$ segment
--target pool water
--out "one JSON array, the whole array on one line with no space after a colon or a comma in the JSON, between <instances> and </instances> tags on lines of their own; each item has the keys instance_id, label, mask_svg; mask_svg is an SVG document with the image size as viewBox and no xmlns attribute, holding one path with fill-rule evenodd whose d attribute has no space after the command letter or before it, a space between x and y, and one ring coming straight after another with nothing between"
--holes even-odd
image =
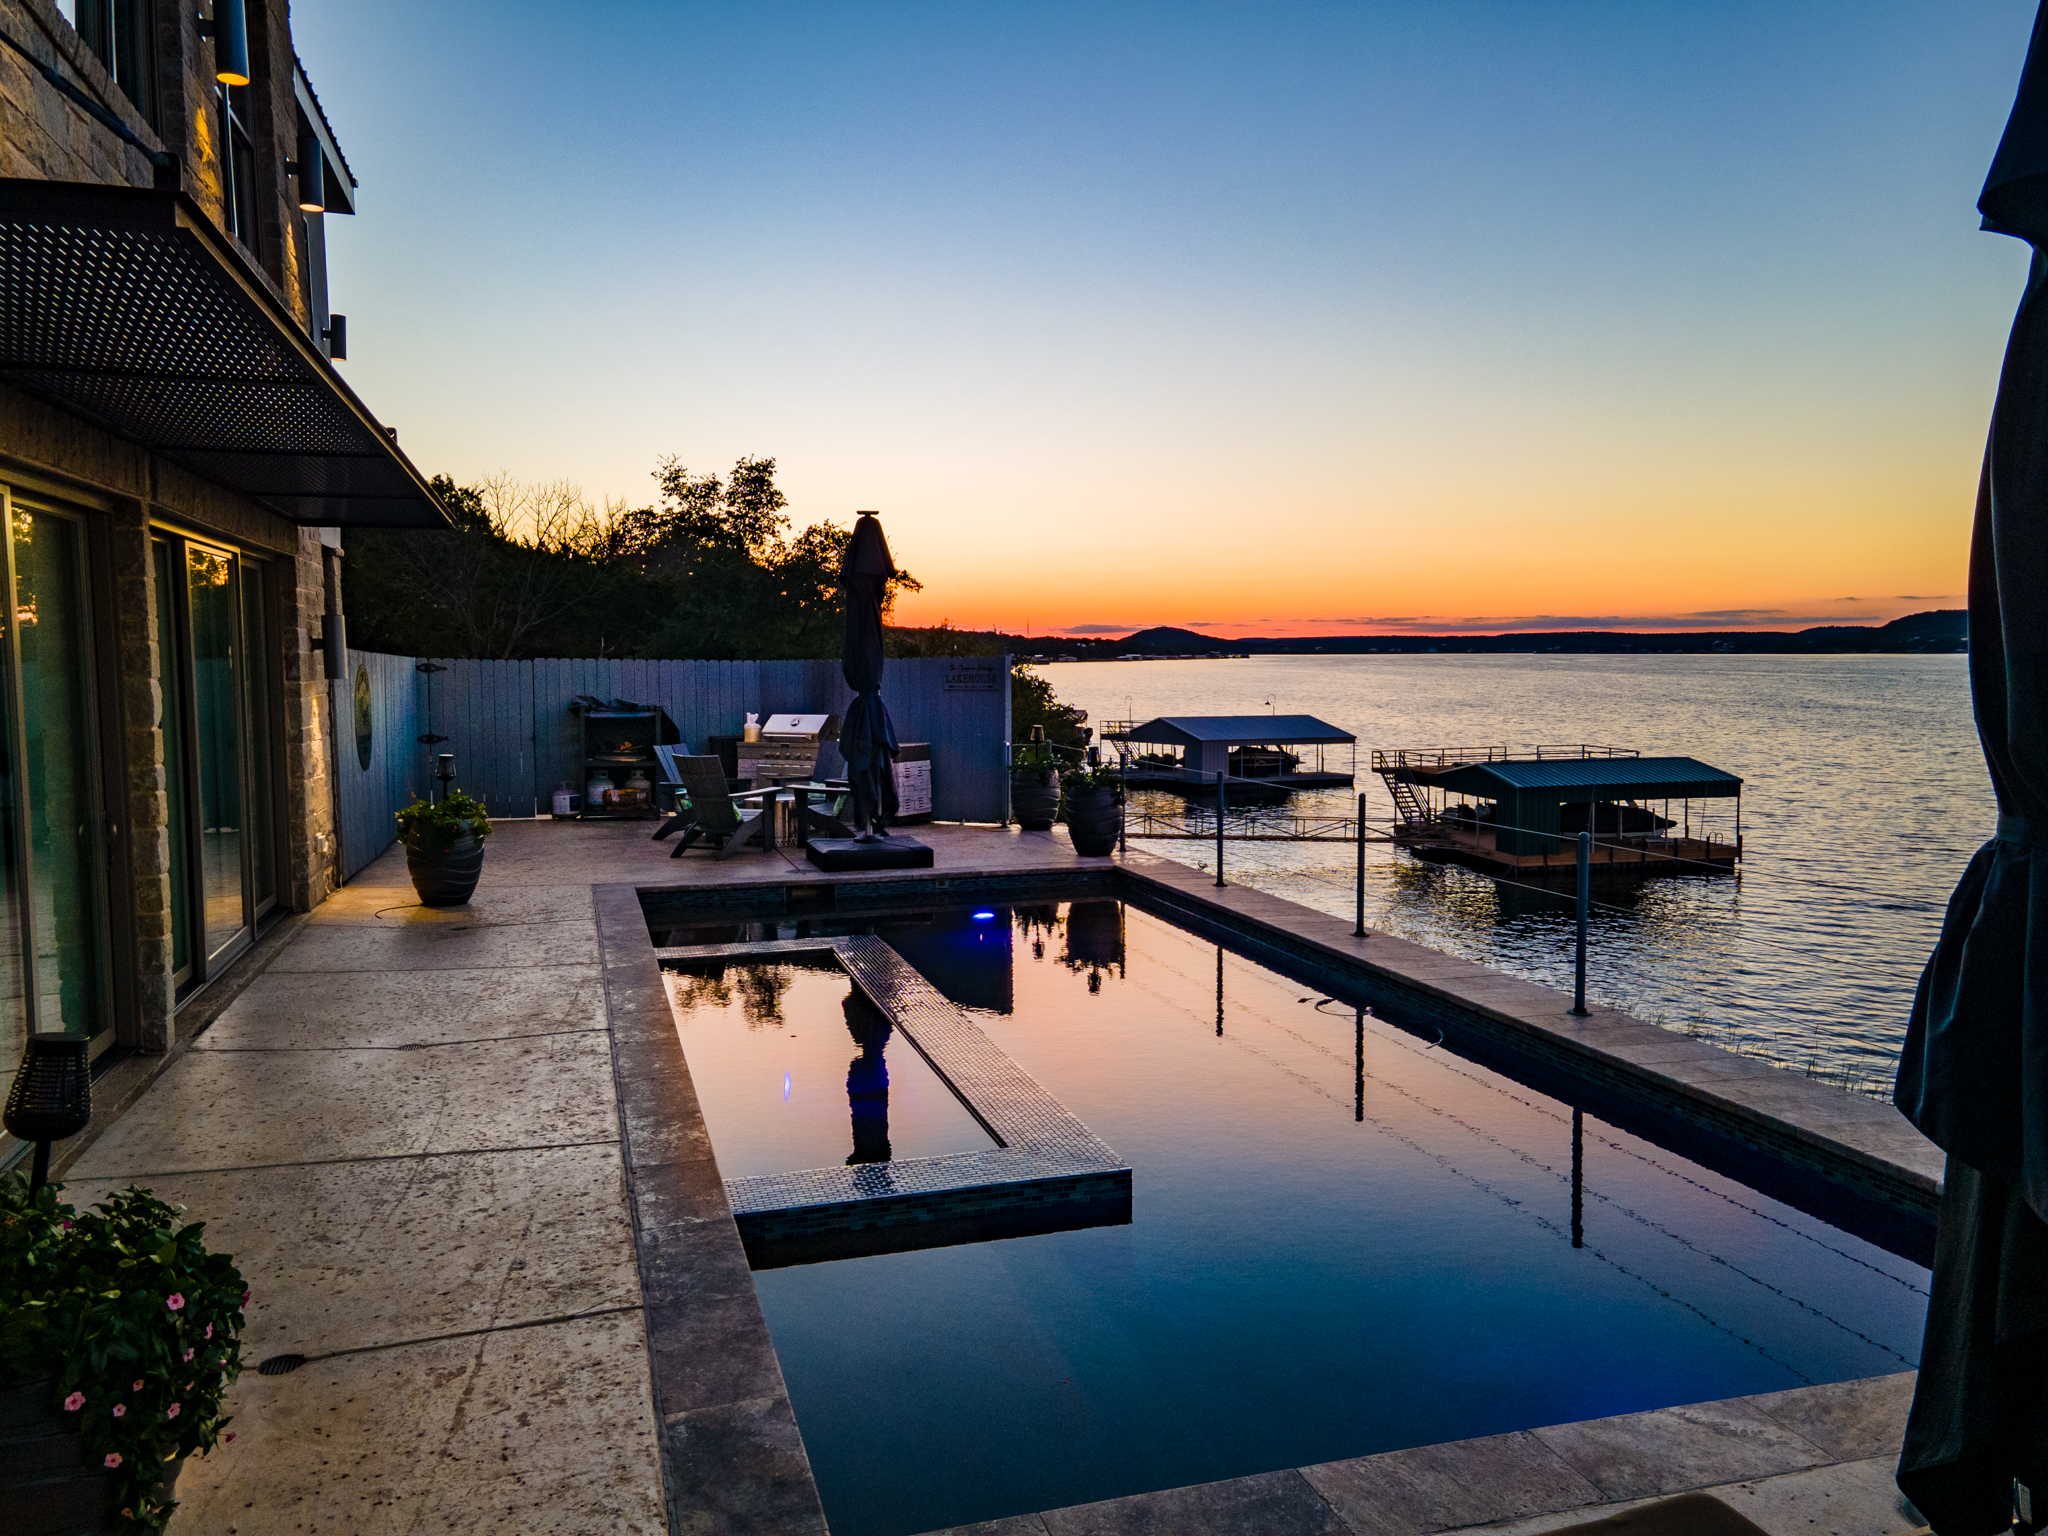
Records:
<instances>
[{"instance_id":1,"label":"pool water","mask_svg":"<svg viewBox=\"0 0 2048 1536\"><path fill-rule=\"evenodd\" d=\"M1585 1113L1576 1118L1582 1179L1574 1202L1574 1108L1115 901L1000 907L1001 943L967 909L864 923L900 951L1134 1169L1132 1224L764 1271L754 1276L833 1531L839 1536L891 1536L1138 1492L1472 1436L1906 1369L1916 1362L1928 1280L1924 1269ZM758 1171L760 1143L711 1125L722 1172ZM847 1120L827 1150L844 1159ZM849 1035L832 1043L842 1072Z\"/></svg>"},{"instance_id":2,"label":"pool water","mask_svg":"<svg viewBox=\"0 0 2048 1536\"><path fill-rule=\"evenodd\" d=\"M991 1147L990 1137L913 1047L896 1033L827 955L803 964L722 965L666 974L678 1031L722 1177L734 1178L853 1163L936 1156Z\"/></svg>"}]
</instances>

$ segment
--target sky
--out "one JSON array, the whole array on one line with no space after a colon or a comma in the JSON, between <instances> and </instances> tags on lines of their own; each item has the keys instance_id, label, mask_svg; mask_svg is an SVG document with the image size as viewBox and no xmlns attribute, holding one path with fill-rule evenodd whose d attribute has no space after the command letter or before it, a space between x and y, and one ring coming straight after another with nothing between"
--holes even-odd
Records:
<instances>
[{"instance_id":1,"label":"sky","mask_svg":"<svg viewBox=\"0 0 2048 1536\"><path fill-rule=\"evenodd\" d=\"M879 509L898 563L923 581L896 620L1079 635L1174 623L1222 636L1550 628L1794 628L1962 606L1971 505L2002 348L2027 270L2024 246L1978 230L1974 203L2011 103L2033 16L2027 0L1497 0L962 4L296 0L295 41L360 187L357 217L328 219L331 304L349 316L348 379L426 474L574 481L594 502L650 503L659 459L720 472L742 456L772 456L799 525Z\"/></svg>"}]
</instances>

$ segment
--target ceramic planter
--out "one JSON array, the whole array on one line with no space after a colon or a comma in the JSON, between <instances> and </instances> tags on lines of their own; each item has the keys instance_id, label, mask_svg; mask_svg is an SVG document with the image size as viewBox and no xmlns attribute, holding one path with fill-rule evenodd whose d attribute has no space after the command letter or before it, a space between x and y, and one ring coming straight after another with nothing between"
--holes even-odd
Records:
<instances>
[{"instance_id":1,"label":"ceramic planter","mask_svg":"<svg viewBox=\"0 0 2048 1536\"><path fill-rule=\"evenodd\" d=\"M1105 856L1114 852L1121 823L1121 808L1117 802L1115 789L1106 787L1070 791L1066 798L1065 818L1075 853L1085 856Z\"/></svg>"},{"instance_id":2,"label":"ceramic planter","mask_svg":"<svg viewBox=\"0 0 2048 1536\"><path fill-rule=\"evenodd\" d=\"M1013 769L1011 791L1012 814L1022 828L1028 831L1049 831L1056 818L1060 800L1060 779L1057 770Z\"/></svg>"},{"instance_id":3,"label":"ceramic planter","mask_svg":"<svg viewBox=\"0 0 2048 1536\"><path fill-rule=\"evenodd\" d=\"M438 846L432 834L406 840L407 866L413 884L422 904L429 907L461 905L469 900L479 880L484 851L482 842L472 834L464 833L444 849Z\"/></svg>"},{"instance_id":4,"label":"ceramic planter","mask_svg":"<svg viewBox=\"0 0 2048 1536\"><path fill-rule=\"evenodd\" d=\"M115 1529L121 1524L114 1476L87 1456L75 1416L65 1414L58 1405L56 1384L48 1380L0 1389L0 1509L5 1511L6 1530L19 1536L72 1536ZM168 1498L182 1466L182 1460L166 1464L163 1491Z\"/></svg>"}]
</instances>

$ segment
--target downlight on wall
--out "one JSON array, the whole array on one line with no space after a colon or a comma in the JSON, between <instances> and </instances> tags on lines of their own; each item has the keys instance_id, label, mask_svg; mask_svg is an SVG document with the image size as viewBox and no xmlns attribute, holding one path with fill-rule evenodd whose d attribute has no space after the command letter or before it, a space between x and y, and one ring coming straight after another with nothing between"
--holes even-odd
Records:
<instances>
[{"instance_id":1,"label":"downlight on wall","mask_svg":"<svg viewBox=\"0 0 2048 1536\"><path fill-rule=\"evenodd\" d=\"M221 83L231 86L247 86L251 78L244 0L214 0L212 18L202 16L197 19L198 36L214 41L216 77Z\"/></svg>"}]
</instances>

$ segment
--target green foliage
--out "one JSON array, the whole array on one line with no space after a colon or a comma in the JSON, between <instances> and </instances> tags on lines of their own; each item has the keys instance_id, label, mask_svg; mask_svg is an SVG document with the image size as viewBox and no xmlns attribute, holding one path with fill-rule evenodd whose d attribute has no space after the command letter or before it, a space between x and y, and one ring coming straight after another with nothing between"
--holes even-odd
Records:
<instances>
[{"instance_id":1,"label":"green foliage","mask_svg":"<svg viewBox=\"0 0 2048 1536\"><path fill-rule=\"evenodd\" d=\"M1057 698L1050 683L1024 662L1013 664L1011 675L1012 739L1019 742L1029 741L1034 726L1043 726L1047 740L1057 747L1079 749L1088 745L1092 732L1085 724L1087 713L1079 708L1061 703ZM1070 760L1075 753L1068 751L1057 755Z\"/></svg>"},{"instance_id":2,"label":"green foliage","mask_svg":"<svg viewBox=\"0 0 2048 1536\"><path fill-rule=\"evenodd\" d=\"M490 835L492 827L484 804L460 789L452 789L437 803L417 799L395 813L400 835L408 844L431 847L444 853L467 831L480 841Z\"/></svg>"},{"instance_id":3,"label":"green foliage","mask_svg":"<svg viewBox=\"0 0 2048 1536\"><path fill-rule=\"evenodd\" d=\"M0 1379L13 1383L51 1381L51 1407L75 1416L87 1453L116 1476L123 1532L161 1531L176 1505L156 1498L166 1461L212 1450L229 1420L222 1413L224 1392L241 1371L239 1343L248 1288L231 1258L205 1249L202 1223L181 1224L175 1209L132 1185L81 1215L48 1186L32 1195L19 1173L0 1174Z\"/></svg>"},{"instance_id":4,"label":"green foliage","mask_svg":"<svg viewBox=\"0 0 2048 1536\"><path fill-rule=\"evenodd\" d=\"M1061 781L1063 797L1105 790L1111 792L1117 804L1123 804L1124 784L1121 772L1115 763L1092 765L1084 762L1074 768L1063 771Z\"/></svg>"},{"instance_id":5,"label":"green foliage","mask_svg":"<svg viewBox=\"0 0 2048 1536\"><path fill-rule=\"evenodd\" d=\"M825 520L794 533L772 458L741 458L727 477L697 473L670 457L655 472L660 500L650 506L593 508L568 484L525 485L500 476L466 488L441 475L431 482L455 526L447 533L360 529L349 534L345 597L352 637L367 648L420 656L613 656L727 659L804 659L837 655L844 629L836 580L850 529ZM920 585L906 573L892 581L884 603Z\"/></svg>"}]
</instances>

